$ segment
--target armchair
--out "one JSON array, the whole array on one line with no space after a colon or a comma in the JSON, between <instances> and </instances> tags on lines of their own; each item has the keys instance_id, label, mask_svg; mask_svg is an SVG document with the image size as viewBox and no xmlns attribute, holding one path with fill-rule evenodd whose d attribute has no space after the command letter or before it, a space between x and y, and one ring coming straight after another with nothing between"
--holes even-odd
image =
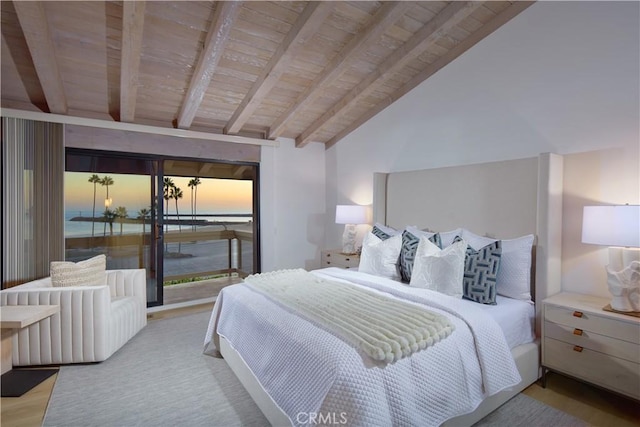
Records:
<instances>
[{"instance_id":1,"label":"armchair","mask_svg":"<svg viewBox=\"0 0 640 427\"><path fill-rule=\"evenodd\" d=\"M106 270L107 285L97 286L53 287L50 276L0 291L0 306L23 305L60 305L59 313L19 331L13 336L13 366L20 366L80 363L104 361L123 345L146 325L146 273L144 269L131 269L127 270Z\"/></svg>"}]
</instances>

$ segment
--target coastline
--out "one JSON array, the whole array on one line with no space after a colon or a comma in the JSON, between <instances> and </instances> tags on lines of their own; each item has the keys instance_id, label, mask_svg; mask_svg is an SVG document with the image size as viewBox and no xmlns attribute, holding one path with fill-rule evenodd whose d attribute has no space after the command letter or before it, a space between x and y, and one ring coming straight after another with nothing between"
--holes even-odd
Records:
<instances>
[{"instance_id":1,"label":"coastline","mask_svg":"<svg viewBox=\"0 0 640 427\"><path fill-rule=\"evenodd\" d=\"M251 218L247 221L212 221L205 219L196 219L189 218L185 219L167 219L162 223L170 225L196 225L200 226L215 225L227 225L251 223ZM104 216L96 217L91 217L78 216L67 219L67 221L78 222L101 223L108 222ZM139 218L130 218L118 218L112 221L115 224L144 224L150 224L150 219L143 220ZM252 218L252 214L234 214L230 215L224 214L215 214L213 215L205 215L208 217L221 217L225 218L234 217L239 218L241 217ZM186 217L190 217L190 215L185 215Z\"/></svg>"}]
</instances>

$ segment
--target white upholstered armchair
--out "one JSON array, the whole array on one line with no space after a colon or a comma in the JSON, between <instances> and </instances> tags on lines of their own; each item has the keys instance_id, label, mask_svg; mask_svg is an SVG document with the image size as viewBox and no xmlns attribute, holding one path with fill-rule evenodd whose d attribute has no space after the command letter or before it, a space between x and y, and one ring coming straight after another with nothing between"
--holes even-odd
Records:
<instances>
[{"instance_id":1,"label":"white upholstered armchair","mask_svg":"<svg viewBox=\"0 0 640 427\"><path fill-rule=\"evenodd\" d=\"M53 287L49 277L22 284L0 292L0 306L25 305L60 305L60 312L54 315L19 331L13 336L13 366L80 363L104 361L123 345L146 325L146 273L144 269L132 269L128 270L106 270L107 285L91 286Z\"/></svg>"}]
</instances>

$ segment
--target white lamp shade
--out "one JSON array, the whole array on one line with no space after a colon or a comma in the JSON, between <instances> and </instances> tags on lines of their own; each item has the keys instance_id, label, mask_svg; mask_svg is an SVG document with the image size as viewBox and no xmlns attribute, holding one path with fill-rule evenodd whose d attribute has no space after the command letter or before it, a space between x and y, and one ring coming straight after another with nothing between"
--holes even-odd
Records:
<instances>
[{"instance_id":1,"label":"white lamp shade","mask_svg":"<svg viewBox=\"0 0 640 427\"><path fill-rule=\"evenodd\" d=\"M359 205L336 205L336 224L365 224L368 222L367 213L367 207Z\"/></svg>"},{"instance_id":2,"label":"white lamp shade","mask_svg":"<svg viewBox=\"0 0 640 427\"><path fill-rule=\"evenodd\" d=\"M620 205L618 206L585 206L583 212L582 242L585 243L609 246L636 247L640 247L640 205Z\"/></svg>"}]
</instances>

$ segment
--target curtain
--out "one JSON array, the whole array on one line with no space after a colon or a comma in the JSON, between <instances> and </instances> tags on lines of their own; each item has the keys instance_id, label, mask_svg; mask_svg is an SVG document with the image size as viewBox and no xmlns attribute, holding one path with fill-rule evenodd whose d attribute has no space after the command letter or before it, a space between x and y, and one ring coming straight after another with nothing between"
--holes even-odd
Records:
<instances>
[{"instance_id":1,"label":"curtain","mask_svg":"<svg viewBox=\"0 0 640 427\"><path fill-rule=\"evenodd\" d=\"M48 276L50 262L64 260L64 211L63 188L64 166L64 129L62 124L58 124L5 117L2 118L2 289L35 279Z\"/></svg>"}]
</instances>

